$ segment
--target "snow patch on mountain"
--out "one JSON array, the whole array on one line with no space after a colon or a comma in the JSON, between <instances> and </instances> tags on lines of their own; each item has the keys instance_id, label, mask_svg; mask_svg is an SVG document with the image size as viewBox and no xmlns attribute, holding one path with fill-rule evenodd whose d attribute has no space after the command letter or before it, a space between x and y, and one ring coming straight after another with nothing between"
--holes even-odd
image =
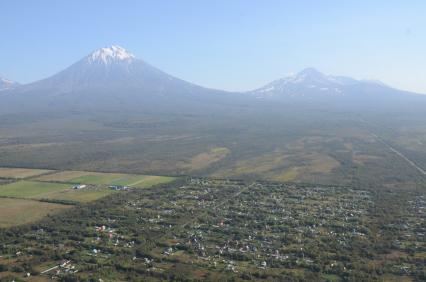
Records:
<instances>
[{"instance_id":1,"label":"snow patch on mountain","mask_svg":"<svg viewBox=\"0 0 426 282\"><path fill-rule=\"evenodd\" d=\"M324 74L313 68L307 68L296 74L276 80L256 90L250 92L251 94L260 98L265 97L292 97L305 96L309 97L330 96L344 96L355 92L360 87L366 87L370 88L379 87L386 88L387 86L380 82L376 81L357 80L349 77L341 76L336 76Z\"/></svg>"},{"instance_id":2,"label":"snow patch on mountain","mask_svg":"<svg viewBox=\"0 0 426 282\"><path fill-rule=\"evenodd\" d=\"M105 96L114 97L121 100L130 99L130 96L135 99L139 99L143 96L146 98L152 98L161 96L182 97L195 96L199 93L222 93L221 91L211 90L202 87L182 80L166 73L138 58L120 46L112 45L113 46L101 48L89 54L65 69L47 78L19 87L19 93L37 93L33 95L36 95L53 97L58 96L80 97L80 95L88 95L92 98L96 96L102 98Z\"/></svg>"},{"instance_id":3,"label":"snow patch on mountain","mask_svg":"<svg viewBox=\"0 0 426 282\"><path fill-rule=\"evenodd\" d=\"M116 45L113 45L109 47L105 47L95 51L87 57L87 61L90 63L102 63L107 65L118 61L129 61L135 58L135 56L121 47Z\"/></svg>"},{"instance_id":4,"label":"snow patch on mountain","mask_svg":"<svg viewBox=\"0 0 426 282\"><path fill-rule=\"evenodd\" d=\"M18 83L8 79L0 77L0 91L7 90L9 90L15 88L19 85Z\"/></svg>"}]
</instances>

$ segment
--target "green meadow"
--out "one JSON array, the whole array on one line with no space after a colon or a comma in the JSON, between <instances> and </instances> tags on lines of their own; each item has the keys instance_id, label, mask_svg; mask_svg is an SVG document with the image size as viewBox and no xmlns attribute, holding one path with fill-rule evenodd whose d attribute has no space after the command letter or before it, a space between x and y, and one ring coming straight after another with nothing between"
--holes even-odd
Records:
<instances>
[{"instance_id":1,"label":"green meadow","mask_svg":"<svg viewBox=\"0 0 426 282\"><path fill-rule=\"evenodd\" d=\"M50 183L45 182L27 181L20 181L9 184L0 186L0 197L22 198L31 199L37 199L48 198L49 195L55 193L69 189L72 189L70 185L66 184Z\"/></svg>"}]
</instances>

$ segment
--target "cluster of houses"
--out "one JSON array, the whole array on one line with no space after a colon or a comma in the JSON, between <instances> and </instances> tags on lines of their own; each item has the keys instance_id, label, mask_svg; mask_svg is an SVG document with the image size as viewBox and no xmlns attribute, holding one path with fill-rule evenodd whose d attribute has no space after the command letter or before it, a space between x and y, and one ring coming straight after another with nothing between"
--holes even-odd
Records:
<instances>
[{"instance_id":1,"label":"cluster of houses","mask_svg":"<svg viewBox=\"0 0 426 282\"><path fill-rule=\"evenodd\" d=\"M412 199L407 201L407 217L405 220L394 224L396 225L392 227L401 231L402 235L395 243L400 249L408 248L420 250L426 250L426 195L418 195Z\"/></svg>"},{"instance_id":2,"label":"cluster of houses","mask_svg":"<svg viewBox=\"0 0 426 282\"><path fill-rule=\"evenodd\" d=\"M119 236L116 231L116 230L110 227L107 227L104 225L100 226L95 226L95 231L101 234L106 236L110 239L113 239L115 237L119 237ZM97 238L97 239L99 238L100 239L99 235Z\"/></svg>"},{"instance_id":3,"label":"cluster of houses","mask_svg":"<svg viewBox=\"0 0 426 282\"><path fill-rule=\"evenodd\" d=\"M193 178L176 193L169 197L169 204L159 206L154 210L166 217L160 221L160 217L143 220L149 230L163 230L168 233L163 222L172 222L174 217L183 212L190 216L190 221L185 232L177 236L176 248L181 243L200 259L211 261L213 265L223 264L222 260L237 261L237 265L228 263L223 267L230 271L238 271L238 259L253 261L253 267L267 269L269 260L280 262L291 261L298 265L310 265L316 262L308 251L301 250L300 246L322 237L336 241L342 245L347 246L354 236L365 237L368 230L362 226L361 218L373 203L369 192L337 187L301 187L294 185L262 183L256 183L249 186L240 182L227 181L220 185L220 180L198 179ZM163 248L162 254L168 256L174 253L175 245ZM129 208L138 209L138 203L129 203ZM203 219L205 211L210 212ZM241 234L237 239L233 234Z\"/></svg>"},{"instance_id":4,"label":"cluster of houses","mask_svg":"<svg viewBox=\"0 0 426 282\"><path fill-rule=\"evenodd\" d=\"M138 214L137 219L141 230L160 232L175 243L160 246L159 252L164 256L173 256L178 251L186 252L195 260L207 261L216 269L219 265L224 271L238 272L241 261L248 261L254 269L266 270L276 264L292 263L302 267L314 264L316 259L308 251L300 247L322 238L326 238L347 248L353 236L363 237L368 236L368 230L363 228L361 219L372 204L371 196L368 192L337 187L308 187L275 183L259 182L248 184L241 181L201 179L193 178L174 192L161 195L161 202L155 195L127 201L126 208ZM94 242L96 247L90 251L91 255L98 255L103 244L123 248L134 248L136 243L118 234L116 230L100 224L94 228L99 234ZM187 218L183 229L174 227L182 224L173 225L169 223L179 222L179 218ZM108 188L119 191L128 190L129 186L111 185ZM154 269L153 262L149 260L150 270ZM134 260L141 259L134 256Z\"/></svg>"},{"instance_id":5,"label":"cluster of houses","mask_svg":"<svg viewBox=\"0 0 426 282\"><path fill-rule=\"evenodd\" d=\"M327 266L345 270L349 263L334 260L341 254L333 252L337 249L346 249L351 250L353 241L372 241L372 235L364 220L368 212L373 209L374 202L370 192L342 187L308 186L261 182L248 184L241 181L201 179L191 178L188 182L170 192L138 194L126 193L129 197L125 205L119 207L127 210L123 214L131 214L136 221L132 221L130 230L136 226L140 237L150 239L145 241L121 228L126 228L124 217L112 215L104 216L95 226L91 225L87 227L93 237L84 254L96 258L113 256L111 250L131 256L132 263L144 265L150 271L161 271L161 263L178 260L182 258L196 265L207 265L220 271L239 273L249 268L253 271L267 272L274 268L284 268L289 265L300 268L312 268L315 263L323 264L308 246L315 246L321 243L323 248L333 245L339 247L323 250L332 257ZM420 196L407 202L411 216L390 227L400 230L402 235L394 243L394 247L402 249L409 247L425 250L426 197ZM57 278L64 274L79 272L69 259L59 264L42 272ZM401 263L395 270L409 274L413 268ZM148 243L153 246L154 250L139 252L140 245ZM110 190L129 190L129 186L109 185ZM87 185L74 185L73 189L84 189ZM44 236L44 229L36 231L36 236ZM20 252L16 252L16 256L26 256ZM151 234L162 234L157 237Z\"/></svg>"},{"instance_id":6,"label":"cluster of houses","mask_svg":"<svg viewBox=\"0 0 426 282\"><path fill-rule=\"evenodd\" d=\"M115 185L110 185L109 188L116 191L125 191L129 189L130 188L129 186Z\"/></svg>"},{"instance_id":7,"label":"cluster of houses","mask_svg":"<svg viewBox=\"0 0 426 282\"><path fill-rule=\"evenodd\" d=\"M90 251L91 255L95 256L101 253L101 247L105 247L107 245L113 246L115 247L134 248L135 244L134 240L126 240L126 236L120 235L116 229L103 225L95 226L94 229L98 233L96 237L91 241L94 245L100 246L95 248ZM115 222L115 220L108 220L111 222Z\"/></svg>"},{"instance_id":8,"label":"cluster of houses","mask_svg":"<svg viewBox=\"0 0 426 282\"><path fill-rule=\"evenodd\" d=\"M129 189L130 188L129 186L117 185L109 185L108 188L113 190L120 191L125 191ZM85 184L76 184L72 186L72 189L79 190L79 189L83 189L89 187Z\"/></svg>"},{"instance_id":9,"label":"cluster of houses","mask_svg":"<svg viewBox=\"0 0 426 282\"><path fill-rule=\"evenodd\" d=\"M350 249L355 236L360 240L370 240L371 233L363 220L374 204L371 192L341 187L287 185L277 183L257 182L249 184L240 181L200 179L193 178L172 193L161 194L161 201L154 195L129 201L126 207L139 214L138 221L141 225L141 229L163 233L167 243L157 245L159 255L174 257L168 259L179 260L182 252L198 263L207 263L216 269L237 273L249 265L254 270L268 271L273 268L291 265L303 268L311 268L319 262L316 255L306 246L320 242L337 245L344 249ZM407 237L416 239L415 246L420 247L418 238L424 238L424 222L405 221ZM425 199L420 197L409 203L414 211L424 220L425 206ZM339 268L346 272L348 265L344 262L332 261L329 265L330 269ZM134 248L134 242L123 240L119 247ZM188 219L183 224L170 225L178 221L182 218ZM150 271L155 271L154 262L148 261ZM110 186L111 189L125 190L129 187ZM108 232L108 228L100 226L100 232ZM411 234L412 227L416 227L417 234ZM118 246L118 237L114 238L114 246ZM413 270L406 268L402 269L407 273Z\"/></svg>"},{"instance_id":10,"label":"cluster of houses","mask_svg":"<svg viewBox=\"0 0 426 282\"><path fill-rule=\"evenodd\" d=\"M62 260L59 264L55 266L45 270L40 273L43 274L48 275L50 276L52 280L54 280L61 276L65 274L74 274L78 272L78 269L76 269L76 266L72 264L71 260Z\"/></svg>"}]
</instances>

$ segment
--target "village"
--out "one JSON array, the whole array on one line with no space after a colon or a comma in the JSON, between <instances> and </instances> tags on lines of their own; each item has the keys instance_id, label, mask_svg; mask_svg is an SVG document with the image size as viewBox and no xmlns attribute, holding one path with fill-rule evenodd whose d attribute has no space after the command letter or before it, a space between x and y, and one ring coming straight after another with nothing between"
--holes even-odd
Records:
<instances>
[{"instance_id":1,"label":"village","mask_svg":"<svg viewBox=\"0 0 426 282\"><path fill-rule=\"evenodd\" d=\"M310 268L319 263L326 264L323 256L319 262L316 251L320 245L337 253L328 259L330 268L340 267L336 259L339 249L350 248L350 244L354 239L365 243L370 232L363 224L367 211L373 203L368 192L332 187L303 187L279 184L255 183L247 187L235 182L222 183L218 187L214 181L196 180L192 179L189 185L180 188L171 200L172 205L163 210L160 205L157 210L151 209L151 213L159 212L158 218L152 220L144 221L144 225L155 225L147 228L167 231L167 222L176 222L178 214L185 212L190 214L193 219L174 229L172 238L165 238L164 242L174 242L162 249L162 255L178 259L188 255L193 256L193 261L216 268L234 272L260 269L264 271L270 268L293 266ZM326 246L333 241L333 247ZM133 203L132 207L139 208Z\"/></svg>"},{"instance_id":2,"label":"village","mask_svg":"<svg viewBox=\"0 0 426 282\"><path fill-rule=\"evenodd\" d=\"M299 184L196 178L189 178L176 184L150 189L139 189L100 201L80 211L85 216L70 216L63 219L70 224L49 234L40 229L25 234L25 245L3 245L2 254L26 264L35 259L31 255L41 242L55 242L52 249L58 259L52 262L49 258L31 272L26 270L23 275L38 275L60 280L69 276L107 278L112 268L120 273L137 273L165 279L177 271L186 277L214 277L218 279L231 276L247 279L271 279L288 275L319 275L332 280L344 276L348 277L359 271L371 271L357 263L368 256L373 261L382 257L373 254L375 233L371 212L375 209L374 197L370 191L338 186ZM424 253L425 200L422 196L408 202L409 211L413 214L401 223L401 231L393 244L402 253L414 249ZM418 259L388 262L386 269L395 275L410 275L419 270ZM98 272L94 265L102 267L106 272ZM354 246L364 251L353 254ZM120 190L125 187L109 187ZM44 228L56 228L47 224Z\"/></svg>"}]
</instances>

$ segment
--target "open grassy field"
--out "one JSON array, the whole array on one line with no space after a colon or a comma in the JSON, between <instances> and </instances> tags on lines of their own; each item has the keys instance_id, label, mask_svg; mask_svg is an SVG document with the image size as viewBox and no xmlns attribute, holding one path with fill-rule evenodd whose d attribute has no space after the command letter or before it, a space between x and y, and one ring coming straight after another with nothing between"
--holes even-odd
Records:
<instances>
[{"instance_id":1,"label":"open grassy field","mask_svg":"<svg viewBox=\"0 0 426 282\"><path fill-rule=\"evenodd\" d=\"M286 181L313 182L313 177L317 175L324 176L334 173L340 166L339 162L328 154L316 152L315 149L302 149L296 153L289 149L283 149L272 154L267 154L253 158L237 161L231 169L224 168L213 174L215 177L224 178L235 177L239 178L250 177L265 178L277 181Z\"/></svg>"},{"instance_id":2,"label":"open grassy field","mask_svg":"<svg viewBox=\"0 0 426 282\"><path fill-rule=\"evenodd\" d=\"M53 214L57 212L70 207L65 205L41 202L30 200L18 199L14 199L0 198L0 228L4 228L28 223L38 220L49 214Z\"/></svg>"},{"instance_id":3,"label":"open grassy field","mask_svg":"<svg viewBox=\"0 0 426 282\"><path fill-rule=\"evenodd\" d=\"M98 188L94 189L92 188L90 189L79 189L77 190L73 189L69 189L60 191L56 191L49 194L44 198L54 200L62 200L75 202L84 203L90 202L118 192L107 188Z\"/></svg>"},{"instance_id":4,"label":"open grassy field","mask_svg":"<svg viewBox=\"0 0 426 282\"><path fill-rule=\"evenodd\" d=\"M278 181L291 181L295 180L299 173L298 170L298 168L294 167L287 170L279 176L277 178Z\"/></svg>"},{"instance_id":5,"label":"open grassy field","mask_svg":"<svg viewBox=\"0 0 426 282\"><path fill-rule=\"evenodd\" d=\"M82 171L62 171L57 173L47 175L39 177L37 180L42 181L55 181L71 183L91 184L96 185L121 185L126 186L139 187L143 188L150 187L154 185L164 183L168 183L176 178L170 177L160 176L140 175L113 173L88 172Z\"/></svg>"},{"instance_id":6,"label":"open grassy field","mask_svg":"<svg viewBox=\"0 0 426 282\"><path fill-rule=\"evenodd\" d=\"M37 169L16 168L0 168L0 178L12 178L19 179L36 176L39 175L46 173L51 172L51 170Z\"/></svg>"},{"instance_id":7,"label":"open grassy field","mask_svg":"<svg viewBox=\"0 0 426 282\"><path fill-rule=\"evenodd\" d=\"M50 183L45 182L25 181L20 181L0 186L0 197L26 198L29 199L37 199L48 198L50 194L55 193L69 189L71 190L71 186L66 184Z\"/></svg>"},{"instance_id":8,"label":"open grassy field","mask_svg":"<svg viewBox=\"0 0 426 282\"><path fill-rule=\"evenodd\" d=\"M119 180L125 177L125 175L118 174L98 173L88 173L75 178L70 179L69 182L74 183L94 184L95 185L106 185Z\"/></svg>"},{"instance_id":9,"label":"open grassy field","mask_svg":"<svg viewBox=\"0 0 426 282\"><path fill-rule=\"evenodd\" d=\"M230 154L230 150L228 148L224 147L216 147L206 152L200 153L193 157L189 163L184 165L183 167L190 170L190 171L194 171L201 170L208 167L213 164L220 161Z\"/></svg>"},{"instance_id":10,"label":"open grassy field","mask_svg":"<svg viewBox=\"0 0 426 282\"><path fill-rule=\"evenodd\" d=\"M20 181L9 184L0 186L0 197L6 197L37 200L40 199L61 200L85 203L99 199L115 192L116 191L106 188L74 189L73 190L70 184L29 181Z\"/></svg>"},{"instance_id":11,"label":"open grassy field","mask_svg":"<svg viewBox=\"0 0 426 282\"><path fill-rule=\"evenodd\" d=\"M166 183L173 181L175 177L124 174L118 173L106 173L75 171L61 171L63 172L52 173L40 176L37 181L24 180L20 180L10 183L6 183L12 180L4 180L4 182L0 187L0 228L15 226L33 222L38 220L49 214L52 214L65 208L72 206L45 202L38 200L51 200L66 201L70 203L86 203L91 202L112 194L120 192L108 188L107 185L118 185L129 186L139 188L147 188L157 184ZM52 171L43 170L11 169L2 169L3 175L7 175L5 178L34 176ZM89 184L89 187L81 189L72 189L72 183L80 183Z\"/></svg>"},{"instance_id":12,"label":"open grassy field","mask_svg":"<svg viewBox=\"0 0 426 282\"><path fill-rule=\"evenodd\" d=\"M5 197L27 199L41 199L62 200L85 203L99 199L115 192L107 187L107 185L117 185L128 186L138 188L147 188L157 184L169 183L175 179L174 177L123 174L115 173L103 173L75 171L66 171L42 176L36 181L28 181L24 180L2 185L0 187L0 197ZM81 189L72 189L72 183L79 183L93 185L104 185L104 187L93 187ZM69 182L69 184L65 183L49 182L47 181Z\"/></svg>"},{"instance_id":13,"label":"open grassy field","mask_svg":"<svg viewBox=\"0 0 426 282\"><path fill-rule=\"evenodd\" d=\"M60 172L40 177L36 180L45 181L55 181L73 183L82 183L87 184L102 185L102 184L106 185L119 180L127 176L126 174L112 173L88 172L86 171L62 171Z\"/></svg>"},{"instance_id":14,"label":"open grassy field","mask_svg":"<svg viewBox=\"0 0 426 282\"><path fill-rule=\"evenodd\" d=\"M176 178L172 177L160 176L138 175L128 175L118 180L111 182L112 185L121 185L140 188L148 188L154 185L168 183L176 179Z\"/></svg>"}]
</instances>

